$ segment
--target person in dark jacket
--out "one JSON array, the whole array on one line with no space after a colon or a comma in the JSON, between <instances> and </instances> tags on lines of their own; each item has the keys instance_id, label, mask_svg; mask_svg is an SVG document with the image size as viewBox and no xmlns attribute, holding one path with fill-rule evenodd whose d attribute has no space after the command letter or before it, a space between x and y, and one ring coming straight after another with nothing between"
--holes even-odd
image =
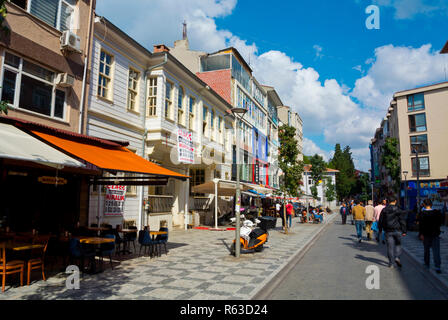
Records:
<instances>
[{"instance_id":1,"label":"person in dark jacket","mask_svg":"<svg viewBox=\"0 0 448 320\"><path fill-rule=\"evenodd\" d=\"M342 224L345 225L346 223L346 219L348 212L348 210L345 203L343 202L341 207L340 208L340 212L342 220Z\"/></svg>"},{"instance_id":2,"label":"person in dark jacket","mask_svg":"<svg viewBox=\"0 0 448 320\"><path fill-rule=\"evenodd\" d=\"M424 249L424 262L426 267L429 268L430 264L430 248L432 248L435 267L437 273L441 273L440 241L439 234L440 236L440 227L442 224L443 217L441 212L438 210L432 209L432 201L429 199L425 199L423 202L424 207L421 211L419 218L419 238L423 241Z\"/></svg>"},{"instance_id":3,"label":"person in dark jacket","mask_svg":"<svg viewBox=\"0 0 448 320\"><path fill-rule=\"evenodd\" d=\"M389 262L389 268L402 267L400 256L402 251L401 242L401 237L406 235L406 212L400 210L396 204L398 200L394 197L389 198L389 204L382 211L380 217L379 224L381 227L381 229L385 231L387 247L387 251Z\"/></svg>"}]
</instances>

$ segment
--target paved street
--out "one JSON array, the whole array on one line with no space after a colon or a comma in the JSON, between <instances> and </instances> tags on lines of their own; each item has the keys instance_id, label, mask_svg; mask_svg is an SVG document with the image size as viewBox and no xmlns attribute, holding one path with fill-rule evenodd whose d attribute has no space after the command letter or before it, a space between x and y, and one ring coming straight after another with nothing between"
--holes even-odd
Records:
<instances>
[{"instance_id":1,"label":"paved street","mask_svg":"<svg viewBox=\"0 0 448 320\"><path fill-rule=\"evenodd\" d=\"M17 278L8 281L13 287L7 286L6 292L0 295L0 299L12 299L16 300L29 299L89 299L98 300L103 299L174 300L225 300L229 299L242 300L250 299L266 285L303 247L307 245L326 224L299 224L294 218L292 231L287 236L282 232L280 219L278 219L276 229L270 230L270 239L262 253L243 254L238 260L229 254L229 249L235 234L235 231L181 230L170 232L168 246L170 254L155 258L129 256L127 260L119 261L114 258L114 269L111 270L107 259L105 259L105 272L95 275L86 275L81 279L80 290L70 290L66 288L65 282L68 275L62 273L50 278L45 282L41 280L35 281L29 286L17 287ZM335 218L336 214L325 217L327 222ZM34 279L40 279L38 272L34 274Z\"/></svg>"},{"instance_id":2,"label":"paved street","mask_svg":"<svg viewBox=\"0 0 448 320\"><path fill-rule=\"evenodd\" d=\"M394 300L411 299L447 299L447 296L442 295L430 282L424 272L423 268L415 264L404 254L402 256L403 270L388 269L388 260L386 256L386 246L372 241L357 242L355 228L352 224L341 225L340 219L335 219L332 224L287 276L267 299L275 299L299 300L306 299L368 299ZM368 276L365 269L371 265L378 266L380 273L380 289L367 289L365 284ZM407 246L413 240L408 238Z\"/></svg>"}]
</instances>

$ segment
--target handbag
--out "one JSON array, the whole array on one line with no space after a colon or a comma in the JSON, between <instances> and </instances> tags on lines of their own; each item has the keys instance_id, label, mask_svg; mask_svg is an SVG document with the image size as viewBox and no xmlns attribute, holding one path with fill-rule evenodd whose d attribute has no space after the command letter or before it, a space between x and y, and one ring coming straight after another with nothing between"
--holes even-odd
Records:
<instances>
[{"instance_id":1,"label":"handbag","mask_svg":"<svg viewBox=\"0 0 448 320\"><path fill-rule=\"evenodd\" d=\"M371 230L372 230L376 232L378 232L378 223L379 222L375 221L372 223Z\"/></svg>"}]
</instances>

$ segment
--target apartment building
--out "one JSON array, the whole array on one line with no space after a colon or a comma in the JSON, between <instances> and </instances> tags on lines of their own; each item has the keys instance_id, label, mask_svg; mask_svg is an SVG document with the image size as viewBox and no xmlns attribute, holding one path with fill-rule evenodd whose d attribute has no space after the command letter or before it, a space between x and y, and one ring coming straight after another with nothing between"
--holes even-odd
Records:
<instances>
[{"instance_id":1,"label":"apartment building","mask_svg":"<svg viewBox=\"0 0 448 320\"><path fill-rule=\"evenodd\" d=\"M241 141L233 141L233 163L236 163L236 151L240 152L241 165L240 177L242 181L258 185L273 187L278 187L278 170L273 159L276 155L275 151L278 147L278 128L276 112L273 107L281 100L273 94L268 95L266 87L260 84L252 74L252 69L236 49L232 47L223 49L213 53L206 53L198 51L190 50L187 37L185 35L183 40L176 41L173 48L170 48L170 52L189 68L193 72L226 100L230 104L235 107L248 109L241 123L240 133ZM236 178L236 167L234 166L232 173L232 179ZM273 151L268 148L275 146ZM272 91L271 87L267 88Z\"/></svg>"},{"instance_id":2,"label":"apartment building","mask_svg":"<svg viewBox=\"0 0 448 320\"><path fill-rule=\"evenodd\" d=\"M377 131L371 145L373 157L372 161L373 165L374 179L380 180L383 187L387 187L390 178L381 166L381 146L387 137L393 137L398 139L399 143L401 174L402 185L400 195L404 199L406 190L405 181L407 182L407 190L408 208L412 208L416 205L417 189L417 166L419 170L420 190L420 198L431 197L437 199L437 190L440 186L440 182L448 177L448 168L445 163L448 155L448 143L446 139L448 135L448 130L445 123L448 116L447 102L448 98L448 81L432 85L396 92L380 127Z\"/></svg>"},{"instance_id":3,"label":"apartment building","mask_svg":"<svg viewBox=\"0 0 448 320\"><path fill-rule=\"evenodd\" d=\"M190 210L210 206L215 199L192 193L191 187L216 178L231 179L231 137L233 118L229 110L231 106L225 100L169 53L169 48L163 45L155 45L153 52L148 51L105 18L98 16L95 20L95 29L93 42L91 79L94 84L89 93L88 133L99 137L119 141L129 141L127 148L148 160L175 172L189 176L191 180L184 180L168 177L164 183L156 183L145 186L127 186L123 215L105 217L109 225L120 224L123 220L133 222L139 226L148 225L153 229L158 229L162 223L166 222L169 228L178 227L185 227L186 217ZM102 201L97 189L93 189L91 199L91 212L102 212ZM185 149L180 149L180 139L187 139L191 144L193 151L184 154ZM226 207L226 203L218 199L220 207ZM93 223L96 218L93 214L90 218Z\"/></svg>"},{"instance_id":4,"label":"apartment building","mask_svg":"<svg viewBox=\"0 0 448 320\"><path fill-rule=\"evenodd\" d=\"M278 111L278 117L281 123L287 125L294 127L296 130L295 138L297 141L297 145L299 152L297 159L299 161L303 161L303 122L300 116L297 112L292 111L291 107L282 105L277 107Z\"/></svg>"},{"instance_id":5,"label":"apartment building","mask_svg":"<svg viewBox=\"0 0 448 320\"><path fill-rule=\"evenodd\" d=\"M10 31L0 33L0 92L1 100L9 104L8 116L2 116L0 134L4 138L2 147L0 189L3 201L0 214L13 230L30 231L32 227L47 232L74 226L79 219L84 222L88 214L88 174L97 173L86 169L85 165L43 142L36 136L41 132L52 133L61 136L76 136L84 130L86 115L85 93L89 87L87 76L89 51L91 46L91 24L96 1L52 0L13 0L4 2L7 11L3 25ZM4 151L9 149L2 148L8 143L13 147L9 153Z\"/></svg>"}]
</instances>

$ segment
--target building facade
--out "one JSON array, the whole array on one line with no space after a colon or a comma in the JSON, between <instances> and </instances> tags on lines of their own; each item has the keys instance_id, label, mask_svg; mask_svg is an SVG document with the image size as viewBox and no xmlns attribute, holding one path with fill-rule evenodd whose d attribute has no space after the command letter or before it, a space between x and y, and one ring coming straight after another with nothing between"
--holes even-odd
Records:
<instances>
[{"instance_id":1,"label":"building facade","mask_svg":"<svg viewBox=\"0 0 448 320\"><path fill-rule=\"evenodd\" d=\"M446 165L446 158L448 154L448 143L445 139L448 135L448 130L445 124L448 114L446 103L448 99L448 83L444 82L428 86L402 91L395 93L387 113L375 135L371 145L373 157L374 180L381 180L381 186L387 186L390 179L381 164L382 145L387 137L398 138L399 144L401 175L401 188L400 195L402 199L407 198L407 204L402 204L411 209L415 207L417 195L417 170L419 175L420 185L420 198L432 197L437 199L437 190L440 186L440 182L448 177L448 171Z\"/></svg>"},{"instance_id":2,"label":"building facade","mask_svg":"<svg viewBox=\"0 0 448 320\"><path fill-rule=\"evenodd\" d=\"M219 94L235 108L245 108L247 112L243 118L240 130L241 142L233 141L233 163L236 164L236 152L240 153L241 164L239 168L241 181L273 188L278 188L278 168L276 158L278 151L278 120L276 106L280 105L281 101L273 88L261 85L252 74L252 69L236 49L232 47L223 49L213 53L207 53L190 50L186 37L182 40L176 41L173 48L170 48L170 52L189 68L193 72ZM232 179L236 178L236 165L232 171Z\"/></svg>"}]
</instances>

